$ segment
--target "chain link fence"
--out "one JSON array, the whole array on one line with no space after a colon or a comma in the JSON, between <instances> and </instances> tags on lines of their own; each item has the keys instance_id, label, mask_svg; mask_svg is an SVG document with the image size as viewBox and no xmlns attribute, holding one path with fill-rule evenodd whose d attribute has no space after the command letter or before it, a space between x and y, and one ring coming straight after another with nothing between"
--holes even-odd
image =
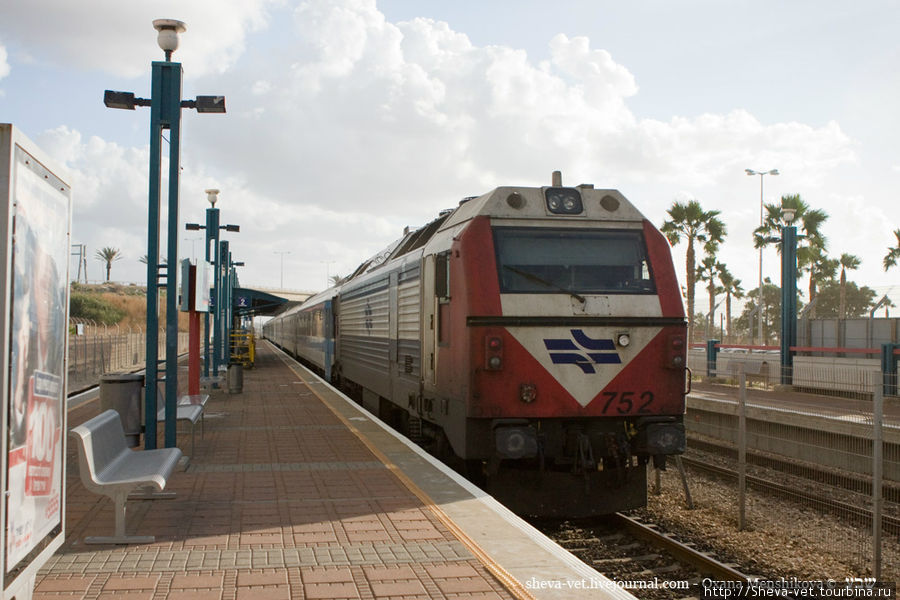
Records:
<instances>
[{"instance_id":1,"label":"chain link fence","mask_svg":"<svg viewBox=\"0 0 900 600\"><path fill-rule=\"evenodd\" d=\"M146 332L139 328L98 325L89 321L71 320L68 342L68 388L70 393L96 385L102 374L142 370L145 366L146 352ZM178 354L188 351L188 332L178 332ZM165 355L166 334L164 328L159 329L158 350L160 357Z\"/></svg>"},{"instance_id":2,"label":"chain link fence","mask_svg":"<svg viewBox=\"0 0 900 600\"><path fill-rule=\"evenodd\" d=\"M897 372L883 371L869 361L843 366L829 360L795 360L794 367L782 372L779 353L762 351L739 353L721 352L710 361L705 353L691 352L689 363L694 375L693 392L689 398L685 420L689 446L683 462L695 473L703 472L732 486L733 514L739 530L760 526L760 520L783 518L785 539L793 539L811 555L809 559L843 565L852 576L875 576L886 582L900 579L900 399L897 395ZM771 511L771 498L777 498L777 511ZM768 506L762 514L752 507Z\"/></svg>"}]
</instances>

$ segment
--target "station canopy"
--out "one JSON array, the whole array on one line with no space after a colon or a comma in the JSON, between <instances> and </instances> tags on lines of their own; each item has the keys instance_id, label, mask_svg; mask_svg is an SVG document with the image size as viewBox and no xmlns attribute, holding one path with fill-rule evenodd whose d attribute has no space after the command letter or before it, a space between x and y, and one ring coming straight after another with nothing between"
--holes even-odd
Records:
<instances>
[{"instance_id":1,"label":"station canopy","mask_svg":"<svg viewBox=\"0 0 900 600\"><path fill-rule=\"evenodd\" d=\"M236 287L233 291L233 309L235 315L248 316L273 315L283 308L289 301L288 299L274 294L255 289Z\"/></svg>"}]
</instances>

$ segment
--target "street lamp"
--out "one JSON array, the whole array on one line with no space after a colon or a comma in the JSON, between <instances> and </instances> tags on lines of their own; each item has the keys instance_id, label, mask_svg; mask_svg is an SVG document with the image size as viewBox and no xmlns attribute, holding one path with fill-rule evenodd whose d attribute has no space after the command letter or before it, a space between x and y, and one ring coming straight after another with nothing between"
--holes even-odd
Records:
<instances>
[{"instance_id":1,"label":"street lamp","mask_svg":"<svg viewBox=\"0 0 900 600\"><path fill-rule=\"evenodd\" d=\"M759 267L758 290L757 323L758 323L757 334L759 345L763 345L763 316L762 312L763 294L763 270L762 266L763 260L763 246L759 247ZM765 175L780 175L778 169L772 169L768 171L757 171L747 168L744 172L749 176L754 176L758 175L760 178L760 227L762 227L764 222L763 209L763 180Z\"/></svg>"},{"instance_id":2,"label":"street lamp","mask_svg":"<svg viewBox=\"0 0 900 600\"><path fill-rule=\"evenodd\" d=\"M185 23L172 19L157 19L152 22L158 33L158 44L165 54L165 61L152 61L151 99L136 98L133 92L104 91L104 104L110 108L133 110L137 106L149 106L151 131L150 145L148 222L146 374L145 379L145 449L152 449L157 447L156 433L158 362L159 279L165 277L166 297L165 404L165 445L172 448L176 443L176 416L178 365L178 300L177 280L174 263L171 270L159 263L162 132L165 128L170 130L168 142L169 147L167 255L175 261L178 255L178 230L181 108L194 108L201 112L225 112L224 98L220 96L203 96L186 102L181 99L183 73L181 63L171 62L172 54L178 47L179 41L178 35L186 30Z\"/></svg>"},{"instance_id":3,"label":"street lamp","mask_svg":"<svg viewBox=\"0 0 900 600\"><path fill-rule=\"evenodd\" d=\"M274 254L280 255L281 259L281 268L280 289L282 290L284 289L283 282L283 268L284 262L283 262L285 254L290 254L290 251L275 251Z\"/></svg>"},{"instance_id":4,"label":"street lamp","mask_svg":"<svg viewBox=\"0 0 900 600\"><path fill-rule=\"evenodd\" d=\"M204 316L204 376L209 378L212 368L212 376L218 376L218 371L221 354L221 348L223 344L222 333L223 312L224 308L220 272L222 261L220 254L219 233L221 229L230 232L240 232L240 226L231 224L219 225L219 209L215 208L220 190L216 189L205 189L210 206L206 211L206 224L188 223L184 226L188 230L206 230L206 239L205 260L207 264L212 264L214 276L212 284L213 288L211 300L213 314L212 335L212 351L210 351L210 317L208 312Z\"/></svg>"},{"instance_id":5,"label":"street lamp","mask_svg":"<svg viewBox=\"0 0 900 600\"><path fill-rule=\"evenodd\" d=\"M202 240L204 237L191 237L182 239L186 242L190 242L192 250L191 260L192 264L196 264L196 254L195 250L196 246L196 242Z\"/></svg>"},{"instance_id":6,"label":"street lamp","mask_svg":"<svg viewBox=\"0 0 900 600\"><path fill-rule=\"evenodd\" d=\"M784 224L782 228L782 265L781 284L782 292L780 352L781 356L781 385L792 385L792 349L797 343L797 230L793 223L796 212L794 208L782 208L782 215Z\"/></svg>"}]
</instances>

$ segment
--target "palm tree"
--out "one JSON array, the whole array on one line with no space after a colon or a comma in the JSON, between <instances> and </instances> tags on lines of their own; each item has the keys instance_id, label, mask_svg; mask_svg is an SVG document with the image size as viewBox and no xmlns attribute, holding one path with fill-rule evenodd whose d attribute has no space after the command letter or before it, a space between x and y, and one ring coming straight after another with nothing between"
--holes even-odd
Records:
<instances>
[{"instance_id":1,"label":"palm tree","mask_svg":"<svg viewBox=\"0 0 900 600\"><path fill-rule=\"evenodd\" d=\"M818 284L834 280L836 276L839 263L838 259L828 258L823 247L813 247L806 258L806 269L809 274L809 290L810 318L815 318L816 314L816 307L814 302L818 294ZM798 265L800 264L798 255Z\"/></svg>"},{"instance_id":2,"label":"palm tree","mask_svg":"<svg viewBox=\"0 0 900 600\"><path fill-rule=\"evenodd\" d=\"M734 298L741 299L744 295L744 291L741 286L741 280L736 279L727 269L723 264L719 277L723 291L726 295L726 303L725 307L726 313L726 325L729 339L732 335L731 300Z\"/></svg>"},{"instance_id":3,"label":"palm tree","mask_svg":"<svg viewBox=\"0 0 900 600\"><path fill-rule=\"evenodd\" d=\"M897 241L896 246L892 247L888 247L888 251L883 260L883 266L885 271L892 267L896 266L899 258L900 260L900 229L898 229L893 232Z\"/></svg>"},{"instance_id":4,"label":"palm tree","mask_svg":"<svg viewBox=\"0 0 900 600\"><path fill-rule=\"evenodd\" d=\"M773 237L782 230L783 210L787 208L795 210L794 223L799 222L804 235L798 236L797 260L799 272L810 272L809 293L810 304L815 299L818 280L823 279L821 274L836 270L837 261L833 261L833 268L824 253L828 242L819 229L828 218L828 214L820 209L813 209L797 194L781 196L781 205L765 204L766 214L763 225L754 230L754 246L758 248L772 244L776 245L779 253L781 253L781 239Z\"/></svg>"},{"instance_id":5,"label":"palm tree","mask_svg":"<svg viewBox=\"0 0 900 600\"><path fill-rule=\"evenodd\" d=\"M142 255L139 259L139 263L140 262L144 264L148 264L149 259L147 254L144 254L146 255ZM167 260L166 257L162 257L161 260L161 264L167 264Z\"/></svg>"},{"instance_id":6,"label":"palm tree","mask_svg":"<svg viewBox=\"0 0 900 600\"><path fill-rule=\"evenodd\" d=\"M707 314L707 321L708 325L707 338L715 328L715 299L717 294L722 292L723 288L716 285L724 265L716 260L715 255L707 254L702 261L697 273L698 279L707 283L707 288L709 300L709 311Z\"/></svg>"},{"instance_id":7,"label":"palm tree","mask_svg":"<svg viewBox=\"0 0 900 600\"><path fill-rule=\"evenodd\" d=\"M719 244L724 238L726 234L726 225L717 217L721 212L713 210L704 211L697 200L691 200L685 204L676 201L668 211L670 219L663 223L661 230L673 246L678 244L683 238L687 242L686 261L686 273L687 311L689 320L689 344L691 340L694 321L694 308L696 273L695 241L703 243L706 254L714 254Z\"/></svg>"},{"instance_id":8,"label":"palm tree","mask_svg":"<svg viewBox=\"0 0 900 600\"><path fill-rule=\"evenodd\" d=\"M861 266L861 261L859 257L844 252L839 259L839 263L841 268L840 281L839 319L846 319L846 270L857 270Z\"/></svg>"},{"instance_id":9,"label":"palm tree","mask_svg":"<svg viewBox=\"0 0 900 600\"><path fill-rule=\"evenodd\" d=\"M335 275L331 275L329 278L330 283L335 286L342 284L344 282L344 278L341 275L337 274Z\"/></svg>"},{"instance_id":10,"label":"palm tree","mask_svg":"<svg viewBox=\"0 0 900 600\"><path fill-rule=\"evenodd\" d=\"M112 262L122 259L122 256L119 249L110 247L105 247L95 253L96 258L106 263L106 281L110 281L110 274Z\"/></svg>"}]
</instances>

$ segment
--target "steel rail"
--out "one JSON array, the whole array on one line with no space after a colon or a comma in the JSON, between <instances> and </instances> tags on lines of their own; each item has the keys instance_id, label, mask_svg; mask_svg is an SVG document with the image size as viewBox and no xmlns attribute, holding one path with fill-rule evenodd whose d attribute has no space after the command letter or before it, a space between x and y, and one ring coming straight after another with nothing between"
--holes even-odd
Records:
<instances>
[{"instance_id":1,"label":"steel rail","mask_svg":"<svg viewBox=\"0 0 900 600\"><path fill-rule=\"evenodd\" d=\"M872 511L866 508L835 500L828 500L799 491L795 488L755 476L746 475L746 480L748 485L786 497L790 499L801 500L815 508L834 514L854 517L861 525L871 526L873 518ZM691 467L724 477L737 480L738 472L692 458L682 457L683 463ZM900 518L888 516L882 516L882 524L885 532L896 534L900 532Z\"/></svg>"},{"instance_id":2,"label":"steel rail","mask_svg":"<svg viewBox=\"0 0 900 600\"><path fill-rule=\"evenodd\" d=\"M737 581L745 583L749 581L750 577L719 561L707 554L674 539L661 532L654 527L620 513L615 513L613 517L621 527L633 535L663 549L680 561L690 565L702 573L720 581Z\"/></svg>"}]
</instances>

